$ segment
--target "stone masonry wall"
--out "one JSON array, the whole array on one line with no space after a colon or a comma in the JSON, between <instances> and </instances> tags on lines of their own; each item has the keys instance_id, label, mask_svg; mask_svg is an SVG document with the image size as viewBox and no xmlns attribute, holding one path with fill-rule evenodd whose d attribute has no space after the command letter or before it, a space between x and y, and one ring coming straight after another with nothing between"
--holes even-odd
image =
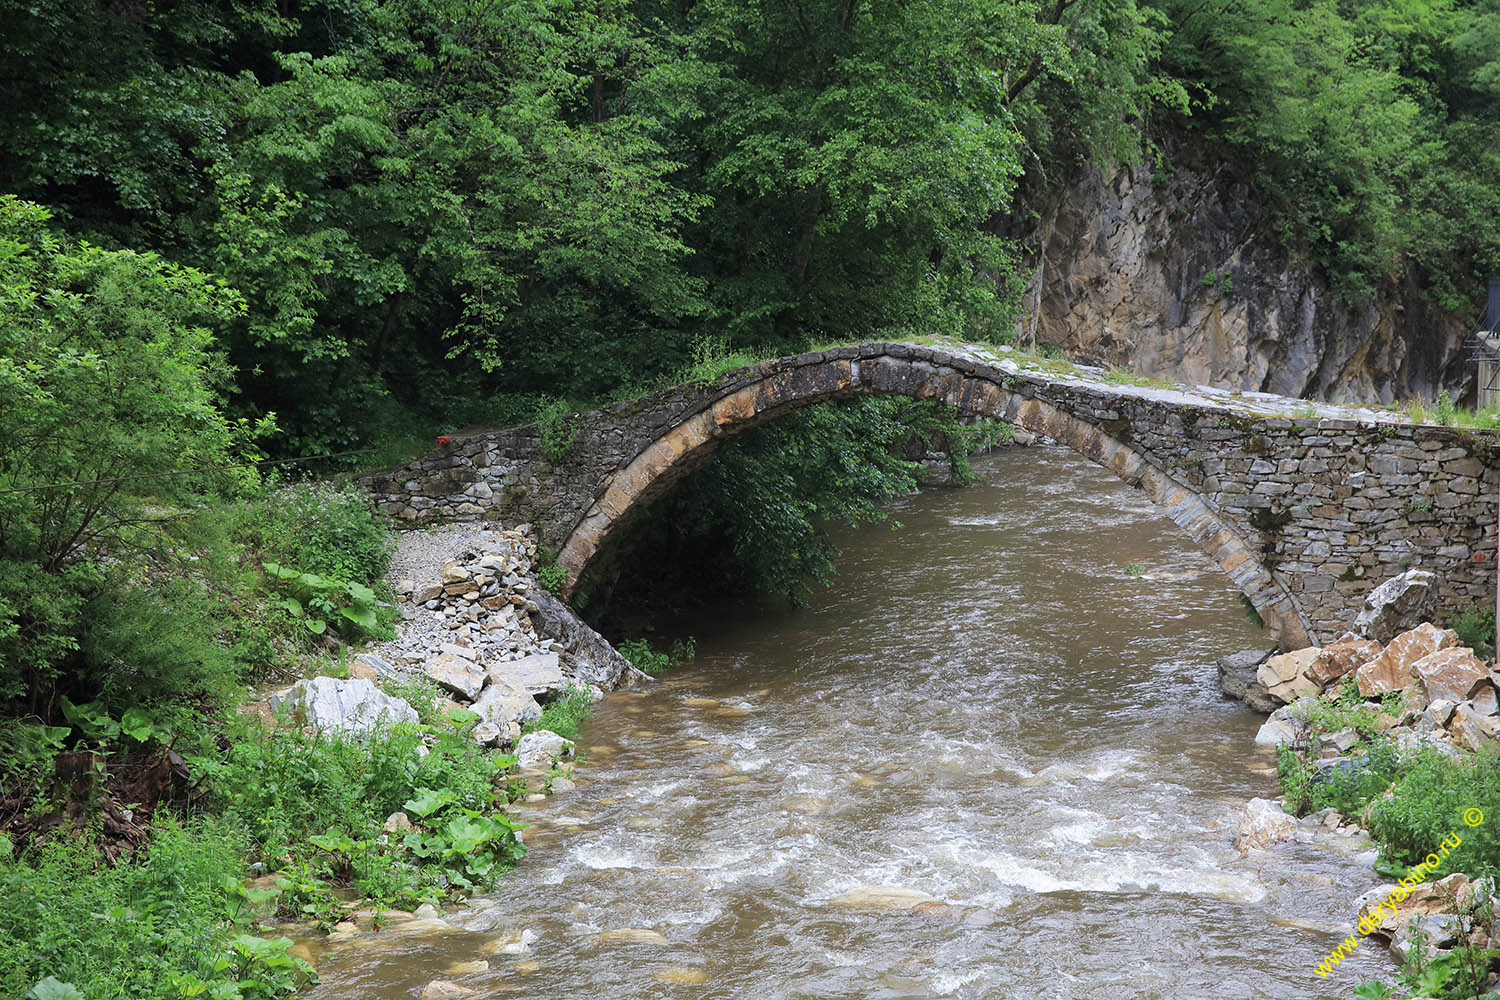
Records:
<instances>
[{"instance_id":1,"label":"stone masonry wall","mask_svg":"<svg viewBox=\"0 0 1500 1000\"><path fill-rule=\"evenodd\" d=\"M1409 566L1437 573L1440 607L1449 612L1494 600L1497 447L1490 436L1446 427L1404 424L1397 414L1314 405L1261 394L1117 384L1092 371L1053 364L1041 369L972 347L936 348L906 344L871 344L780 359L731 373L713 385L681 387L570 418L575 438L559 460L548 461L534 426L466 436L409 465L365 478L384 511L412 527L445 519L536 523L546 548L562 550L571 588L617 522L649 502L739 434L796 407L832 398L878 393L944 399L967 412L1003 419L1061 441L1146 490L1227 572L1261 611L1294 610L1278 628L1283 641L1331 641L1352 622L1370 589Z\"/></svg>"}]
</instances>

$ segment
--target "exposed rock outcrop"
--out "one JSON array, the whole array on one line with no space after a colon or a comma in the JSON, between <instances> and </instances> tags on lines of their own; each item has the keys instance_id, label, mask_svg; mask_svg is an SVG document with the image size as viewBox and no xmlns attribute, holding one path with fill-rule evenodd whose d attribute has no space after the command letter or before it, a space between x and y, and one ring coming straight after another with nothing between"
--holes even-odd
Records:
<instances>
[{"instance_id":1,"label":"exposed rock outcrop","mask_svg":"<svg viewBox=\"0 0 1500 1000\"><path fill-rule=\"evenodd\" d=\"M1040 249L1021 327L1022 341L1066 347L1071 355L1118 364L1143 375L1292 396L1386 402L1417 396L1431 399L1445 386L1457 399L1473 381L1462 352L1474 318L1448 315L1426 300L1413 273L1383 285L1370 300L1351 308L1306 266L1297 263L1267 234L1259 201L1245 184L1223 178L1227 170L1204 171L1180 165L1164 176L1145 165L1106 173L1089 166L1044 216L1035 240Z\"/></svg>"}]
</instances>

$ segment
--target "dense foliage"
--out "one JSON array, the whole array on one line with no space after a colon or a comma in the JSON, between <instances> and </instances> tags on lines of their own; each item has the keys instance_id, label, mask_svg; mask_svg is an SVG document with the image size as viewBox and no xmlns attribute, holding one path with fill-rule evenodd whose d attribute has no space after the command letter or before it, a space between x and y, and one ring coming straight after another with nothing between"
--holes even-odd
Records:
<instances>
[{"instance_id":1,"label":"dense foliage","mask_svg":"<svg viewBox=\"0 0 1500 1000\"><path fill-rule=\"evenodd\" d=\"M1163 66L1189 89L1195 105L1185 127L1210 138L1229 158L1253 165L1251 179L1267 196L1280 235L1355 298L1414 261L1447 306L1469 312L1484 275L1500 272L1500 143L1500 2L1485 0L1154 0L1175 26L1163 55Z\"/></svg>"}]
</instances>

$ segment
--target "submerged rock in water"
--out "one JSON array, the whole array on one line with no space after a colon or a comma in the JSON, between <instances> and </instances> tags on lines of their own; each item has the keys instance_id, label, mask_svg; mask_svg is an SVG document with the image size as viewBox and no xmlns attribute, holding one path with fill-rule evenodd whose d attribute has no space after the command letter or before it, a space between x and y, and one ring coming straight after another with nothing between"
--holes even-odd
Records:
<instances>
[{"instance_id":1,"label":"submerged rock in water","mask_svg":"<svg viewBox=\"0 0 1500 1000\"><path fill-rule=\"evenodd\" d=\"M620 928L600 932L594 936L595 942L601 944L622 944L663 946L669 943L666 937L654 930L638 928Z\"/></svg>"},{"instance_id":2,"label":"submerged rock in water","mask_svg":"<svg viewBox=\"0 0 1500 1000\"><path fill-rule=\"evenodd\" d=\"M908 888L883 886L860 886L849 890L831 899L829 905L852 909L909 910L920 904L937 901L931 895L922 891Z\"/></svg>"},{"instance_id":3,"label":"submerged rock in water","mask_svg":"<svg viewBox=\"0 0 1500 1000\"><path fill-rule=\"evenodd\" d=\"M478 995L476 990L455 982L443 980L433 980L425 986L419 996L419 1000L457 1000Z\"/></svg>"}]
</instances>

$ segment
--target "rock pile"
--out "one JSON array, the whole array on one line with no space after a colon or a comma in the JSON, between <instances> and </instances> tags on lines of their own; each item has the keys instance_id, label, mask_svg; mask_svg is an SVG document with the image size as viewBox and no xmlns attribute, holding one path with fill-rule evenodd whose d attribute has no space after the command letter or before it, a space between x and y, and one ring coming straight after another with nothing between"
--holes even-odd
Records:
<instances>
[{"instance_id":1,"label":"rock pile","mask_svg":"<svg viewBox=\"0 0 1500 1000\"><path fill-rule=\"evenodd\" d=\"M405 672L424 674L449 696L452 705L467 708L481 716L473 735L483 745L513 745L520 737L521 727L541 716L541 705L565 694L570 687L591 688L597 696L599 688L566 672L556 641L539 634L531 616L541 610L532 596L540 589L534 574L537 547L528 524L517 528L483 532L470 539L470 547L442 565L436 579L398 581L395 587L403 605L397 640L381 650Z\"/></svg>"},{"instance_id":2,"label":"rock pile","mask_svg":"<svg viewBox=\"0 0 1500 1000\"><path fill-rule=\"evenodd\" d=\"M1361 695L1372 700L1392 691L1405 694L1400 717L1380 713L1371 705L1377 727L1385 731L1406 726L1412 733L1402 734L1404 743L1426 743L1475 750L1500 742L1500 669L1490 667L1469 648L1461 646L1455 632L1426 623L1395 636L1386 646L1348 633L1329 647L1313 647L1267 658L1257 669L1257 681L1268 698L1285 704L1273 712L1257 736L1257 743L1272 745L1295 741L1300 700L1315 697L1352 676ZM1336 751L1339 734L1333 734L1330 741Z\"/></svg>"},{"instance_id":3,"label":"rock pile","mask_svg":"<svg viewBox=\"0 0 1500 1000\"><path fill-rule=\"evenodd\" d=\"M424 674L450 697L452 704L480 714L474 737L484 745L509 746L519 740L521 727L541 716L541 706L577 687L596 697L637 673L609 644L539 585L536 575L537 546L530 524L512 528L464 532L447 541L450 557L430 579L402 579L394 583L402 608L397 640L382 647L381 654L401 672ZM430 556L417 564L433 565L438 559Z\"/></svg>"}]
</instances>

